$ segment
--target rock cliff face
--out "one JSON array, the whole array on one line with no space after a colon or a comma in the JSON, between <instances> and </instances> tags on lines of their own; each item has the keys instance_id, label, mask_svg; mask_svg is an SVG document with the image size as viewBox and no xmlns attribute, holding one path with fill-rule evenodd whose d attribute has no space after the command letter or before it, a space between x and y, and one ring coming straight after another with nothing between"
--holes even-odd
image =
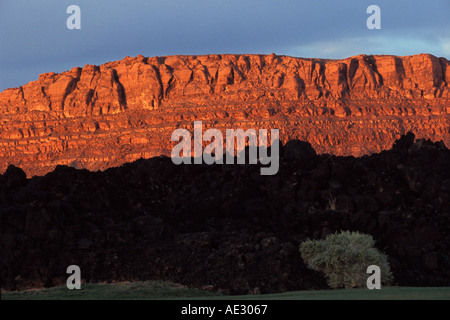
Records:
<instances>
[{"instance_id":1,"label":"rock cliff face","mask_svg":"<svg viewBox=\"0 0 450 320\"><path fill-rule=\"evenodd\" d=\"M146 57L127 58L98 66L88 65L58 74L50 73L41 75L37 81L0 93L0 172L4 172L9 164L20 166L29 176L45 174L59 164L94 170L116 166L142 157L147 158L158 155L169 155L173 145L169 138L175 128L193 129L193 120L202 120L204 130L212 127L223 130L227 128L279 128L282 142L294 139L309 141L318 153L359 156L390 148L395 140L408 131L414 132L417 138L427 138L434 141L443 140L446 145L450 146L450 69L448 60L427 54L403 57L362 55L340 60L307 59L273 55L226 55Z\"/></svg>"}]
</instances>

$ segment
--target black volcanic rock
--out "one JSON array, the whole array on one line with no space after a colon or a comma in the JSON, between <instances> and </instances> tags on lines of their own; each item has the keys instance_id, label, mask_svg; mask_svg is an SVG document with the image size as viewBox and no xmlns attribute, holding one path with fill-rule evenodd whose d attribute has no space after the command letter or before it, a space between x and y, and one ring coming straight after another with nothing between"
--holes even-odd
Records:
<instances>
[{"instance_id":1,"label":"black volcanic rock","mask_svg":"<svg viewBox=\"0 0 450 320\"><path fill-rule=\"evenodd\" d=\"M317 155L315 151L312 147L310 143L298 140L292 140L287 142L284 148L284 156L286 160L296 160L304 162L308 162L315 158Z\"/></svg>"},{"instance_id":2,"label":"black volcanic rock","mask_svg":"<svg viewBox=\"0 0 450 320\"><path fill-rule=\"evenodd\" d=\"M7 169L0 179L0 185L4 187L5 188L12 188L24 185L26 181L27 176L23 170L13 165L9 165Z\"/></svg>"},{"instance_id":3,"label":"black volcanic rock","mask_svg":"<svg viewBox=\"0 0 450 320\"><path fill-rule=\"evenodd\" d=\"M0 267L2 289L11 290L65 284L67 265L80 265L84 282L157 279L174 281L199 288L206 286L232 294L259 292L263 293L327 287L324 275L306 268L297 249L300 242L312 238L317 239L339 230L352 230L371 234L376 241L377 248L388 254L397 285L420 286L450 286L450 152L443 144L422 140L414 141L414 136L408 135L399 140L391 150L360 158L317 155L308 144L297 141L287 143L282 149L279 173L274 176L261 176L259 165L175 165L166 157L143 159L101 172L93 172L60 166L46 176L27 179L19 168L10 167L0 179Z\"/></svg>"}]
</instances>

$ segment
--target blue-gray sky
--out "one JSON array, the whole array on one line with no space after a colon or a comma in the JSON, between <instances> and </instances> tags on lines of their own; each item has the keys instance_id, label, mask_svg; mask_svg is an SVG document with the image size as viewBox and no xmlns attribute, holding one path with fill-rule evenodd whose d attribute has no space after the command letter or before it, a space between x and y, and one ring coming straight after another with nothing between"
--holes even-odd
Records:
<instances>
[{"instance_id":1,"label":"blue-gray sky","mask_svg":"<svg viewBox=\"0 0 450 320\"><path fill-rule=\"evenodd\" d=\"M99 64L141 54L145 56L157 56L179 54L197 55L215 53L273 53L301 57L342 58L359 54L382 54L409 55L426 52L437 56L450 57L450 0L246 0L0 0L0 90L21 85L37 79L40 73L59 72L88 64ZM381 30L370 30L366 27L367 7L374 4L381 8ZM81 30L67 30L66 21L69 16L66 12L67 7L74 4L81 8Z\"/></svg>"}]
</instances>

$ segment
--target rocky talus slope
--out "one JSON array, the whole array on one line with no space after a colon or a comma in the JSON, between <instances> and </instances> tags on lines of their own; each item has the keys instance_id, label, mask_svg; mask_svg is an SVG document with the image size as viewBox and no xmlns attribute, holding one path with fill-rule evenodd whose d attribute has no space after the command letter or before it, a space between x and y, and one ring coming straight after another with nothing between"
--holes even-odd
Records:
<instances>
[{"instance_id":1,"label":"rocky talus slope","mask_svg":"<svg viewBox=\"0 0 450 320\"><path fill-rule=\"evenodd\" d=\"M131 57L97 66L88 65L58 74L50 73L40 75L39 79L17 88L8 89L0 93L0 172L4 172L9 164L20 166L29 176L46 174L60 164L94 170L107 168L137 159L169 154L172 147L170 136L175 128L193 129L193 120L203 120L204 129L213 127L223 130L227 128L279 128L283 142L296 139L310 142L318 153L359 156L388 149L401 134L411 131L419 138L425 138L450 144L449 118L450 108L450 69L448 60L427 54L400 57L361 55L340 60L307 59L273 55L207 55L203 56Z\"/></svg>"}]
</instances>

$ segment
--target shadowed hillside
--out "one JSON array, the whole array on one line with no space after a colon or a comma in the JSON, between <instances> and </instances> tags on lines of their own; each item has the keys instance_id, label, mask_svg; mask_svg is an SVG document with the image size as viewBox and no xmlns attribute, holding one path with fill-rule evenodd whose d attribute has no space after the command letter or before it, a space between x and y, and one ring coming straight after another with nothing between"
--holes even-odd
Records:
<instances>
[{"instance_id":1,"label":"shadowed hillside","mask_svg":"<svg viewBox=\"0 0 450 320\"><path fill-rule=\"evenodd\" d=\"M289 141L281 150L280 170L276 176L260 176L259 165L173 165L170 158L160 157L137 161L101 172L92 172L61 166L44 176L28 179L22 170L11 165L0 178L0 256L1 288L11 290L65 284L67 266L75 264L81 267L83 281L93 282L115 280L168 280L200 288L205 287L231 294L264 293L327 287L323 275L308 269L301 259L297 248L300 242L309 238L317 239L339 230L356 230L373 235L377 248L388 255L396 283L405 286L450 286L450 152L444 144L421 140L414 142L414 135L408 134L397 141L391 150L359 158L318 155L307 142Z\"/></svg>"}]
</instances>

